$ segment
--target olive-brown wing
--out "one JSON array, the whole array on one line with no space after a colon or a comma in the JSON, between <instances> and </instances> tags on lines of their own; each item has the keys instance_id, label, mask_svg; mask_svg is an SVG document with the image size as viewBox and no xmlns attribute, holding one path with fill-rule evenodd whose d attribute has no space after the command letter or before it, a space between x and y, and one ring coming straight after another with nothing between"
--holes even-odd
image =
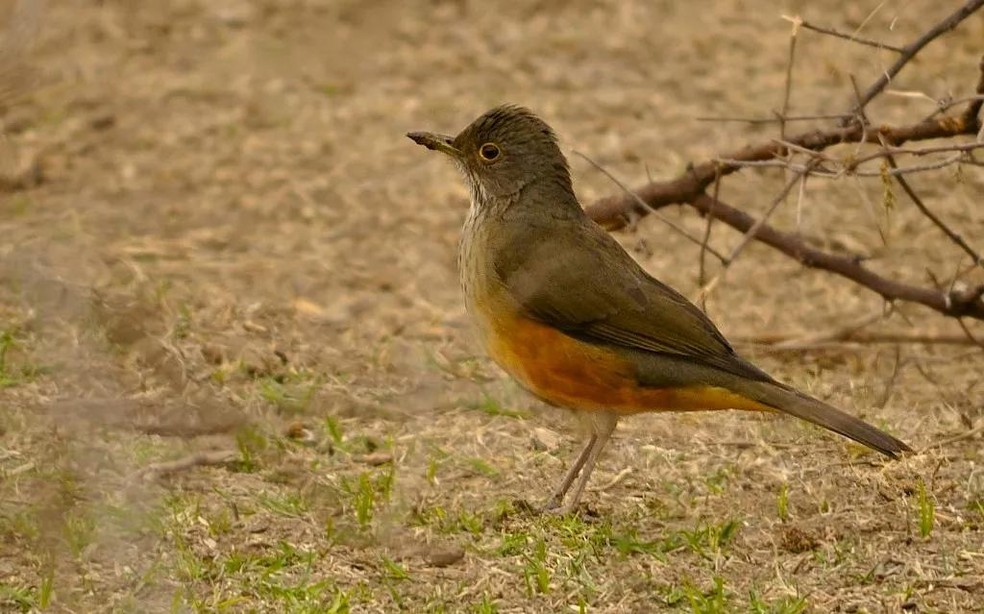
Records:
<instances>
[{"instance_id":1,"label":"olive-brown wing","mask_svg":"<svg viewBox=\"0 0 984 614\"><path fill-rule=\"evenodd\" d=\"M578 223L554 224L528 229L524 236L533 238L525 243L508 246L498 252L504 255L496 265L497 272L506 289L525 315L586 341L616 345L638 350L687 358L740 376L758 380L770 380L769 376L738 356L712 322L691 302L671 288L647 274L606 231L589 221Z\"/></svg>"}]
</instances>

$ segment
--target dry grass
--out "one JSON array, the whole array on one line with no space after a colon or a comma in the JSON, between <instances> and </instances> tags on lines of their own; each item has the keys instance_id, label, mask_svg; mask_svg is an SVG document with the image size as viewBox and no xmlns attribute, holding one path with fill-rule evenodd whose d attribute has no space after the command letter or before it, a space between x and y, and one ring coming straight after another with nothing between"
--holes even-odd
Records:
<instances>
[{"instance_id":1,"label":"dry grass","mask_svg":"<svg viewBox=\"0 0 984 614\"><path fill-rule=\"evenodd\" d=\"M6 611L653 611L970 611L984 603L984 493L980 436L933 444L981 425L984 354L963 347L905 346L858 345L776 353L744 348L773 374L862 415L925 451L912 459L887 465L859 448L798 423L739 415L646 416L626 422L603 459L581 517L546 517L533 512L576 447L563 412L538 406L477 352L460 304L452 259L466 192L451 168L402 138L407 129L455 130L494 103L530 104L552 122L566 141L627 181L678 173L687 162L772 133L770 127L696 123L697 115L762 115L782 101L789 12L851 30L882 5L864 32L900 43L951 8L935 3L788 3L766 10L738 1L691 7L645 2L517 2L507 9L481 3L193 0L147 3L116 1L48 4L37 43L22 59L38 77L19 98L1 100L0 175L43 179L0 196L0 609ZM875 296L751 246L710 300L708 310L728 335L823 330L881 309ZM947 278L959 254L902 199L886 221L880 185L864 190L847 181L812 186L804 209L783 208L775 222L877 256L880 269L925 282L927 269ZM793 110L830 112L850 103L849 73L873 79L889 56L820 36L803 36L793 95ZM898 88L960 94L973 83L984 23L978 18L925 53ZM695 289L697 248L648 219L621 241L653 272L692 296ZM981 172L920 177L916 187L979 249L984 245ZM775 172L750 172L725 184L722 198L759 210L783 180ZM927 101L891 98L870 109L876 122L931 112ZM579 192L587 200L615 189L605 177L574 157ZM952 324L917 308L903 311L915 328L954 332ZM700 235L704 221L682 211L674 217ZM740 238L716 228L713 241L729 250ZM885 330L909 326L895 315Z\"/></svg>"}]
</instances>

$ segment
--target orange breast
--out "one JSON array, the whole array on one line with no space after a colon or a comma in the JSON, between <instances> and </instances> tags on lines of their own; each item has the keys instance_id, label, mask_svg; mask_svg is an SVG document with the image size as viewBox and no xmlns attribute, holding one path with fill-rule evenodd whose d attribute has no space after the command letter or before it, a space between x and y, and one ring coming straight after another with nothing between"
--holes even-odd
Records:
<instances>
[{"instance_id":1,"label":"orange breast","mask_svg":"<svg viewBox=\"0 0 984 614\"><path fill-rule=\"evenodd\" d=\"M768 407L719 387L707 386L695 381L693 386L672 389L641 387L636 380L634 366L628 357L617 350L579 341L541 323L520 317L503 318L500 313L485 321L482 330L490 354L496 362L532 393L549 403L573 409L593 411L607 410L625 414L653 411L677 411L731 409L771 411Z\"/></svg>"}]
</instances>

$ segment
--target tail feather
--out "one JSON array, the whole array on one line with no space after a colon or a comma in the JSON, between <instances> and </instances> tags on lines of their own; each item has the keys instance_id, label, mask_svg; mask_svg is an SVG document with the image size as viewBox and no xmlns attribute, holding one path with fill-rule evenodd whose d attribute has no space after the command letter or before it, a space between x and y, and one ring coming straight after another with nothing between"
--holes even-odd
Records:
<instances>
[{"instance_id":1,"label":"tail feather","mask_svg":"<svg viewBox=\"0 0 984 614\"><path fill-rule=\"evenodd\" d=\"M746 393L759 402L791 415L840 434L894 459L907 452L913 451L907 444L877 428L861 420L818 400L776 382L747 382L754 385Z\"/></svg>"}]
</instances>

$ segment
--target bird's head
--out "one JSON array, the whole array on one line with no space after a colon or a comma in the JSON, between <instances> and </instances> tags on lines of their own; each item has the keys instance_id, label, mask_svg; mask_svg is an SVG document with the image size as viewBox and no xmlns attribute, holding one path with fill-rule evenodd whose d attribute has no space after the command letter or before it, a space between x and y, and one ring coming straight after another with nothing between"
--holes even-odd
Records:
<instances>
[{"instance_id":1,"label":"bird's head","mask_svg":"<svg viewBox=\"0 0 984 614\"><path fill-rule=\"evenodd\" d=\"M558 145L555 133L545 122L528 110L517 106L507 105L494 108L478 118L454 137L428 132L411 132L406 135L415 142L426 147L446 154L454 160L468 182L471 189L474 203L478 206L514 202L528 185L539 183L547 183L559 187L573 198L573 194L567 162Z\"/></svg>"}]
</instances>

